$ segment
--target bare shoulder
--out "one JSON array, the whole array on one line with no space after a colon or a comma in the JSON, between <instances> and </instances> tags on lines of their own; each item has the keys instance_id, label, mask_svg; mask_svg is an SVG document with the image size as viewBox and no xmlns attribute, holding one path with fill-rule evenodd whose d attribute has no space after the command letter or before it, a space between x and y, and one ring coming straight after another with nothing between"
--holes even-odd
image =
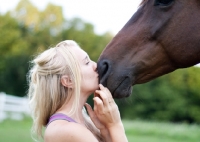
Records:
<instances>
[{"instance_id":1,"label":"bare shoulder","mask_svg":"<svg viewBox=\"0 0 200 142\"><path fill-rule=\"evenodd\" d=\"M89 142L87 141L94 142L98 142L98 141L92 133L85 127L77 123L69 122L68 122L64 120L58 120L53 122L46 128L45 132L44 137L45 142L80 142Z\"/></svg>"}]
</instances>

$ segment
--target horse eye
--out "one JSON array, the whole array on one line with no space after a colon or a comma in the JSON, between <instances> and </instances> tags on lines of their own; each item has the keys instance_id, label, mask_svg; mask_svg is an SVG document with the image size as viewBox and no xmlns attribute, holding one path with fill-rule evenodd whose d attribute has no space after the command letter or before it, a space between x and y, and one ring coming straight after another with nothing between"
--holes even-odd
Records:
<instances>
[{"instance_id":1,"label":"horse eye","mask_svg":"<svg viewBox=\"0 0 200 142\"><path fill-rule=\"evenodd\" d=\"M171 4L174 0L155 0L155 5L158 6L158 5L163 6L167 6Z\"/></svg>"}]
</instances>

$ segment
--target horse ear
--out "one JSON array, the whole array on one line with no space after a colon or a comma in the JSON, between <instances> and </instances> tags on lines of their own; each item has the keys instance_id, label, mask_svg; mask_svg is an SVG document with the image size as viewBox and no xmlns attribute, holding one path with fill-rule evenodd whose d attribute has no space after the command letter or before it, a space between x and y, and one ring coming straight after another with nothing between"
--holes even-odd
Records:
<instances>
[{"instance_id":1,"label":"horse ear","mask_svg":"<svg viewBox=\"0 0 200 142\"><path fill-rule=\"evenodd\" d=\"M66 75L65 75L61 77L61 84L66 87L69 88L73 88L73 84L71 79Z\"/></svg>"}]
</instances>

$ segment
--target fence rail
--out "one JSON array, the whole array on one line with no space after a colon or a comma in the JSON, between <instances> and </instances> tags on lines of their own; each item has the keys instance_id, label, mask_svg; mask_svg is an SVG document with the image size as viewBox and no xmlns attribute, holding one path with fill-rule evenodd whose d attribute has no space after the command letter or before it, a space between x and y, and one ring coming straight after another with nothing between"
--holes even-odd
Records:
<instances>
[{"instance_id":1,"label":"fence rail","mask_svg":"<svg viewBox=\"0 0 200 142\"><path fill-rule=\"evenodd\" d=\"M30 110L28 104L28 98L26 97L18 97L6 94L4 92L0 92L0 122L8 118L18 120L22 120L26 115L30 115Z\"/></svg>"}]
</instances>

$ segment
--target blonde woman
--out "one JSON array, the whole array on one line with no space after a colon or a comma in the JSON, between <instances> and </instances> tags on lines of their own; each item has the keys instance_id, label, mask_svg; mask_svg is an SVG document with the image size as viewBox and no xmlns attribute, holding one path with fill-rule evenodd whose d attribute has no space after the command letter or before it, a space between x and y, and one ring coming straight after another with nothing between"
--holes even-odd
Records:
<instances>
[{"instance_id":1,"label":"blonde woman","mask_svg":"<svg viewBox=\"0 0 200 142\"><path fill-rule=\"evenodd\" d=\"M98 83L98 73L96 72L97 64L90 59L86 52L79 47L77 43L71 40L67 40L61 42L54 47L45 51L36 57L32 62L33 66L29 73L29 90L28 94L30 98L30 105L32 110L33 124L33 131L39 136L43 138L45 142L127 142L127 140L121 120L118 108L111 95L109 90L102 85ZM91 93L94 93L94 111L86 102ZM84 106L88 109L89 117L85 111ZM42 131L45 128L44 136Z\"/></svg>"}]
</instances>

